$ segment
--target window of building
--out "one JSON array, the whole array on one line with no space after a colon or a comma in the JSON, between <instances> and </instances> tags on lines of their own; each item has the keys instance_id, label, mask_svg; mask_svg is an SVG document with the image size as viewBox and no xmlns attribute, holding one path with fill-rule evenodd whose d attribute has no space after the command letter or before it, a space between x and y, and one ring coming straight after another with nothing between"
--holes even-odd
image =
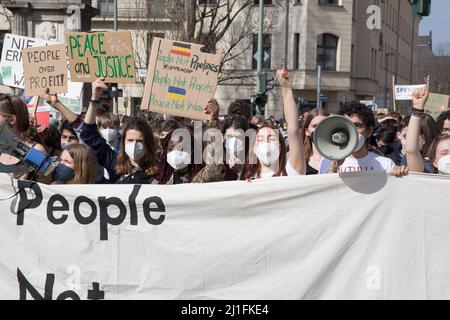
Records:
<instances>
[{"instance_id":1,"label":"window of building","mask_svg":"<svg viewBox=\"0 0 450 320\"><path fill-rule=\"evenodd\" d=\"M339 5L339 0L319 0L319 4L326 4Z\"/></svg>"},{"instance_id":2,"label":"window of building","mask_svg":"<svg viewBox=\"0 0 450 320\"><path fill-rule=\"evenodd\" d=\"M300 35L299 33L295 33L294 36L294 44L293 63L293 69L298 70L299 68L299 62L300 44Z\"/></svg>"},{"instance_id":3,"label":"window of building","mask_svg":"<svg viewBox=\"0 0 450 320\"><path fill-rule=\"evenodd\" d=\"M337 65L337 55L338 37L331 34L320 34L317 38L317 65L322 67L323 70L328 71L336 71Z\"/></svg>"},{"instance_id":4,"label":"window of building","mask_svg":"<svg viewBox=\"0 0 450 320\"><path fill-rule=\"evenodd\" d=\"M273 3L273 1L271 0L264 0L264 4L267 5L272 5ZM254 0L254 4L257 5L259 5L260 0L259 2L259 0Z\"/></svg>"},{"instance_id":5,"label":"window of building","mask_svg":"<svg viewBox=\"0 0 450 320\"><path fill-rule=\"evenodd\" d=\"M267 69L271 69L271 35L269 34L264 34L263 41L263 45L264 57L265 59L263 64L263 68ZM257 69L257 61L255 58L255 56L258 50L258 36L257 34L253 34L253 40L252 61L252 69Z\"/></svg>"},{"instance_id":6,"label":"window of building","mask_svg":"<svg viewBox=\"0 0 450 320\"><path fill-rule=\"evenodd\" d=\"M103 17L113 17L114 15L114 0L99 0L98 3L98 8L100 11L100 16Z\"/></svg>"},{"instance_id":7,"label":"window of building","mask_svg":"<svg viewBox=\"0 0 450 320\"><path fill-rule=\"evenodd\" d=\"M205 5L203 4L210 5L215 5L217 0L199 0L198 3L200 5Z\"/></svg>"}]
</instances>

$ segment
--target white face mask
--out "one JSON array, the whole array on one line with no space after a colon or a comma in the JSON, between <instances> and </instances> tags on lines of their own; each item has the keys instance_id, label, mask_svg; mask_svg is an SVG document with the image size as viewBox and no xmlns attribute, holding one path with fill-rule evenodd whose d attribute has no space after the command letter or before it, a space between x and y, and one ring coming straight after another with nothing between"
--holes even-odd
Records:
<instances>
[{"instance_id":1,"label":"white face mask","mask_svg":"<svg viewBox=\"0 0 450 320\"><path fill-rule=\"evenodd\" d=\"M225 147L228 154L237 154L243 151L244 149L244 145L243 141L237 138L237 137L234 137L226 139L225 143Z\"/></svg>"},{"instance_id":2,"label":"white face mask","mask_svg":"<svg viewBox=\"0 0 450 320\"><path fill-rule=\"evenodd\" d=\"M125 144L125 151L129 158L134 161L138 161L142 159L144 157L145 153L144 146L142 142L138 142L134 142Z\"/></svg>"},{"instance_id":3,"label":"white face mask","mask_svg":"<svg viewBox=\"0 0 450 320\"><path fill-rule=\"evenodd\" d=\"M187 152L176 150L172 151L167 154L167 161L170 166L175 170L181 170L187 167L191 162L191 156Z\"/></svg>"},{"instance_id":4,"label":"white face mask","mask_svg":"<svg viewBox=\"0 0 450 320\"><path fill-rule=\"evenodd\" d=\"M60 146L61 144L61 150L63 150L70 144L66 141L61 141Z\"/></svg>"},{"instance_id":5,"label":"white face mask","mask_svg":"<svg viewBox=\"0 0 450 320\"><path fill-rule=\"evenodd\" d=\"M438 163L438 168L439 172L446 175L450 175L450 155L448 155L446 156L441 158Z\"/></svg>"},{"instance_id":6,"label":"white face mask","mask_svg":"<svg viewBox=\"0 0 450 320\"><path fill-rule=\"evenodd\" d=\"M109 143L110 143L114 142L117 137L118 131L115 129L107 128L105 129L101 129L100 132L103 138Z\"/></svg>"},{"instance_id":7,"label":"white face mask","mask_svg":"<svg viewBox=\"0 0 450 320\"><path fill-rule=\"evenodd\" d=\"M257 147L256 152L255 151L257 157L265 166L269 166L277 161L278 161L280 154L280 147L278 144L266 143L262 143Z\"/></svg>"},{"instance_id":8,"label":"white face mask","mask_svg":"<svg viewBox=\"0 0 450 320\"><path fill-rule=\"evenodd\" d=\"M359 151L363 148L366 143L366 139L365 136L364 136L360 133L358 133L358 144L354 152L358 152Z\"/></svg>"}]
</instances>

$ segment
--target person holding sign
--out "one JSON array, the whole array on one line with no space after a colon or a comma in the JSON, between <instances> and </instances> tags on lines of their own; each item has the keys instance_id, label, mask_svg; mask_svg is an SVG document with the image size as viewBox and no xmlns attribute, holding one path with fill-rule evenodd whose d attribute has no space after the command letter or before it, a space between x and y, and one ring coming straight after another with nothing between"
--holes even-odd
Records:
<instances>
[{"instance_id":1,"label":"person holding sign","mask_svg":"<svg viewBox=\"0 0 450 320\"><path fill-rule=\"evenodd\" d=\"M100 165L106 168L110 176L110 181L122 184L150 184L155 182L157 172L156 161L156 149L152 129L144 119L136 118L131 119L125 126L123 130L123 138L120 143L119 153L117 153L109 146L98 130L96 122L96 109L103 91L107 86L104 78L98 78L92 85L92 98L81 131L80 138L93 149Z\"/></svg>"},{"instance_id":2,"label":"person holding sign","mask_svg":"<svg viewBox=\"0 0 450 320\"><path fill-rule=\"evenodd\" d=\"M223 181L225 176L226 167L221 161L217 162L211 157L206 165L200 164L195 164L194 157L195 144L194 137L190 128L180 125L171 132L169 132L161 142L160 171L158 178L159 184L207 183ZM209 118L206 130L211 129L216 133L222 137L222 126L218 119L220 107L215 99L210 99L204 109L204 113ZM205 150L211 145L214 145L214 139L207 139ZM215 139L220 139L216 135ZM212 154L206 152L209 156Z\"/></svg>"},{"instance_id":3,"label":"person holding sign","mask_svg":"<svg viewBox=\"0 0 450 320\"><path fill-rule=\"evenodd\" d=\"M427 160L433 167L434 173L450 174L450 136L446 134L438 136L433 140L429 149L429 159L423 157L419 145L421 126L421 119L426 116L424 109L424 106L429 94L428 87L413 91L413 108L406 139L406 151L408 166L412 172L424 172Z\"/></svg>"}]
</instances>

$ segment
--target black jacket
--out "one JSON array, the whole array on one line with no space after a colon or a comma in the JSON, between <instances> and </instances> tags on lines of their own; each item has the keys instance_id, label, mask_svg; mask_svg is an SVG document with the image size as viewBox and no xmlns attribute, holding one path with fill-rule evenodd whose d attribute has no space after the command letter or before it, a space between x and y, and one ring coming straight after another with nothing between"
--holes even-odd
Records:
<instances>
[{"instance_id":1,"label":"black jacket","mask_svg":"<svg viewBox=\"0 0 450 320\"><path fill-rule=\"evenodd\" d=\"M117 153L109 146L99 132L96 124L88 124L84 123L81 128L81 132L80 137L84 143L92 148L96 156L98 163L102 166L108 171L110 178L110 183L114 183L120 178L116 175L115 170Z\"/></svg>"}]
</instances>

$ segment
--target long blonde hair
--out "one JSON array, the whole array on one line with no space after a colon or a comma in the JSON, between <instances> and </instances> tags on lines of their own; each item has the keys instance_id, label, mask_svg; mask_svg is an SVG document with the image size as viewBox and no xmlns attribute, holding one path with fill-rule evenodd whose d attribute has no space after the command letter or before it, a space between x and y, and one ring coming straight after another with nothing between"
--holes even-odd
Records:
<instances>
[{"instance_id":1,"label":"long blonde hair","mask_svg":"<svg viewBox=\"0 0 450 320\"><path fill-rule=\"evenodd\" d=\"M96 161L94 153L91 148L86 145L82 144L70 144L65 149L74 160L74 166L75 176L73 180L73 184L95 184L96 168Z\"/></svg>"}]
</instances>

